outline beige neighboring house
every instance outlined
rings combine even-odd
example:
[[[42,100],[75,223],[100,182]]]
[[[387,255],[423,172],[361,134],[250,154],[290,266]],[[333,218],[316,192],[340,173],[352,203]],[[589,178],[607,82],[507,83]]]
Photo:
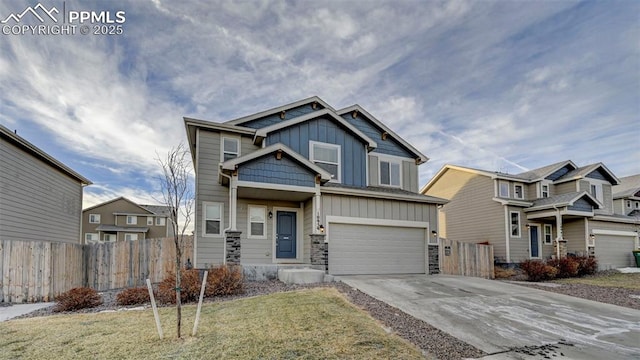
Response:
[[[620,184],[613,187],[613,193],[614,209],[615,213],[622,214],[633,217],[640,222],[640,174],[620,178]]]
[[[157,205],[139,205],[123,197],[118,198],[84,209],[82,213],[82,226],[84,243],[110,242],[130,240],[140,240],[150,238],[163,238],[172,236],[173,232],[168,220],[170,214],[168,207]]]
[[[83,187],[92,183],[90,181],[4,126],[0,125],[0,240],[47,241],[74,243],[81,243],[81,216]]]
[[[442,206],[439,216],[441,236],[454,240],[477,243],[487,242],[493,245],[496,263],[517,263],[529,259],[541,259],[568,254],[597,256],[601,269],[635,266],[631,250],[638,249],[638,219],[619,211],[615,211],[613,189],[622,183],[602,162],[580,167],[568,160],[518,174],[509,174],[453,165],[445,165],[421,190],[421,194],[448,199],[448,203]]]

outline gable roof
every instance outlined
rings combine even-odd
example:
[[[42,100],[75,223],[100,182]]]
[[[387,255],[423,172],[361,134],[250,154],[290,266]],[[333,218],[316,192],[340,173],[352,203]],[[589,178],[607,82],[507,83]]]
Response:
[[[222,165],[222,169],[232,171],[236,169],[238,165],[260,158],[260,157],[281,151],[300,164],[315,173],[321,176],[321,181],[325,182],[331,180],[331,174],[321,168],[283,144],[277,143],[253,152],[246,155],[225,161]]]
[[[92,185],[91,181],[76,172],[40,149],[4,126],[0,125],[0,138],[4,138],[22,150],[34,156],[38,159],[70,177],[78,181],[83,185]]]
[[[144,211],[149,213],[153,213],[153,212],[138,204],[137,204],[130,200],[124,197],[120,196],[111,200],[92,206],[85,209],[83,209],[83,212],[89,211],[108,204],[121,200],[123,200],[139,208]]]
[[[612,190],[614,199],[624,198],[627,197],[640,196],[640,173],[635,175],[619,178],[620,184],[613,186]]]
[[[450,164],[446,164],[421,188],[420,193],[424,194],[427,191],[449,170],[455,170],[486,176],[493,179],[500,179],[516,181],[525,182],[530,182],[527,179],[514,175],[507,174],[498,172],[494,172],[468,167],[457,165]]]
[[[558,170],[568,165],[575,169],[578,167],[570,160],[563,161],[552,164],[546,166],[520,173],[515,175],[523,179],[526,179],[530,181],[536,181],[541,180],[552,174]]]
[[[609,178],[608,180],[612,185],[616,185],[620,183],[620,181],[603,163],[599,162],[599,163],[592,164],[577,168],[569,172],[562,176],[558,179],[553,182],[557,183],[561,183],[569,181],[581,179],[586,177],[593,172],[599,169],[604,171],[605,176]]]
[[[244,123],[265,117],[272,115],[297,107],[313,103],[315,102],[321,105],[321,107],[333,111],[335,110],[332,107],[317,96],[313,96],[308,98],[304,99],[288,104],[280,106],[247,116],[242,117],[234,120],[227,121],[223,124],[232,125],[240,125]]]
[[[409,152],[414,154],[418,165],[426,162],[430,159],[425,155],[423,154],[396,133],[389,128],[383,123],[368,112],[359,105],[355,104],[348,107],[337,111],[337,114],[342,116],[343,115],[351,112],[356,111],[361,114],[371,123],[376,127],[386,133],[399,143],[403,147]]]
[[[574,192],[562,194],[557,195],[545,198],[536,199],[531,207],[524,209],[525,212],[541,210],[546,209],[551,209],[555,207],[560,207],[571,206],[580,199],[584,198],[597,208],[603,208],[599,201],[586,191],[580,192]]]
[[[301,123],[315,119],[323,116],[338,123],[366,143],[369,149],[370,150],[377,147],[377,143],[341,117],[336,114],[332,109],[323,109],[317,111],[272,125],[262,128],[256,130],[254,137],[254,144],[259,145],[269,133],[295,125]]]
[[[140,204],[139,206],[151,212],[156,215],[169,216],[170,216],[171,210],[172,209],[168,206],[160,205],[146,205]]]

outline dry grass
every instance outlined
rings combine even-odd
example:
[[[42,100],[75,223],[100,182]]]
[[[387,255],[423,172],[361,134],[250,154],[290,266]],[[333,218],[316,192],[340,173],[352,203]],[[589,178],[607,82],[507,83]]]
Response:
[[[208,304],[203,306],[198,334],[195,338],[190,336],[195,314],[195,306],[185,306],[183,310],[183,340],[175,339],[175,308],[160,308],[165,340],[160,340],[157,335],[151,310],[111,313],[56,316],[9,321],[0,324],[0,359],[40,359],[45,358],[86,359],[155,359],[159,358],[186,359],[218,358],[225,359],[288,359],[293,358],[316,359],[336,359],[340,358],[361,359],[385,358],[394,359],[416,359],[423,358],[419,350],[395,335],[386,333],[381,326],[366,313],[352,305],[336,289],[325,288],[275,294],[220,303]]]
[[[613,273],[598,274],[580,278],[573,278],[558,280],[559,283],[576,284],[576,283],[596,286],[622,288],[636,290],[640,290],[640,273],[625,273],[611,272]]]
[[[514,269],[504,268],[496,266],[494,270],[494,273],[495,279],[508,279],[516,275],[516,271]]]

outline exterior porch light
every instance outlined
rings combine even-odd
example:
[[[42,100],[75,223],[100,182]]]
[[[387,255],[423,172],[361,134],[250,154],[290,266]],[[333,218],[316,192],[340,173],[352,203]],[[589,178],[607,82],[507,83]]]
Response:
[[[280,113],[280,119],[285,119],[285,117],[286,111],[284,110],[283,109]]]
[[[268,216],[269,219],[272,219],[273,217],[273,212],[271,211],[269,211]]]
[[[530,229],[531,225],[528,223],[527,222],[526,227],[527,230]]]
[[[595,234],[593,233],[592,232],[589,236],[590,241],[593,242],[595,239]]]
[[[437,237],[438,234],[437,231],[433,230],[432,229],[431,233],[434,238]]]
[[[323,225],[321,223],[318,228],[321,233],[324,233],[325,231],[325,229]]]

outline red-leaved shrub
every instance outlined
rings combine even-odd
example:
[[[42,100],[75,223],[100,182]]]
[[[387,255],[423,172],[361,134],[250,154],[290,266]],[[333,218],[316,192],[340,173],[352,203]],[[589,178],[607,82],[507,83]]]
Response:
[[[223,296],[243,293],[243,277],[242,268],[239,266],[233,266],[224,265],[210,268],[209,271],[205,293],[207,297],[214,296]]]
[[[55,298],[56,304],[53,309],[54,312],[72,311],[87,308],[95,307],[101,305],[103,302],[101,295],[94,289],[86,287],[81,287],[77,288],[74,288],[66,292],[60,294]]]
[[[550,280],[554,279],[558,271],[555,267],[548,265],[543,262],[539,260],[526,260],[520,264],[521,269],[524,271],[527,276],[528,280],[534,282]]]
[[[575,259],[574,257],[567,257],[559,259],[553,259],[547,260],[547,265],[555,267],[558,271],[556,275],[557,278],[565,278],[576,277],[578,274],[579,263]]]
[[[191,269],[189,270],[181,270],[181,289],[180,296],[183,303],[195,301],[198,299],[200,291],[201,282],[198,269]],[[176,304],[176,280],[175,273],[169,273],[166,278],[161,281],[158,287],[157,300],[162,303],[167,303]]]
[[[116,295],[116,300],[117,304],[122,306],[131,305],[136,305],[148,303],[150,302],[149,290],[145,287],[136,287],[134,288],[128,288],[123,290]]]
[[[578,276],[582,276],[595,274],[598,269],[598,262],[595,257],[582,256],[574,258],[578,264]]]

